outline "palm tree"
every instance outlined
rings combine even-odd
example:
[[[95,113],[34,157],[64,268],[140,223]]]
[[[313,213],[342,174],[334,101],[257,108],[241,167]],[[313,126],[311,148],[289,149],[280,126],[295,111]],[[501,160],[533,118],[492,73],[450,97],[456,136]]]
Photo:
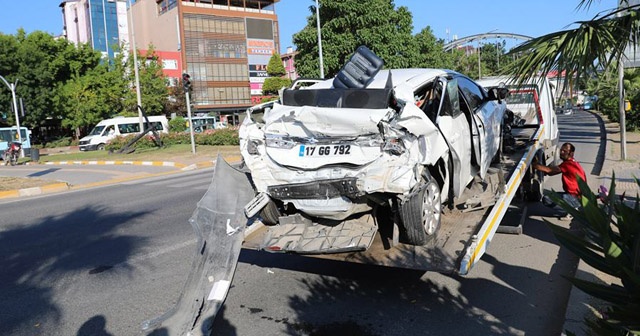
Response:
[[[620,60],[624,53],[625,48],[630,44],[636,46],[640,35],[640,4],[630,5],[628,0],[620,0],[620,7],[597,14],[592,20],[575,22],[580,25],[576,28],[552,33],[529,40],[511,50],[510,54],[518,55],[517,60],[509,67],[505,71],[521,83],[541,73],[545,74],[555,70],[559,73],[565,72],[567,76],[574,76],[578,79],[584,79],[598,69],[606,69],[612,64]],[[577,9],[588,9],[594,0],[580,0]],[[565,81],[565,87],[569,83]]]
[[[640,335],[640,224],[637,219],[640,215],[640,202],[637,195],[634,202],[628,202],[623,194],[619,199],[615,192],[615,174],[608,194],[603,191],[599,202],[584,181],[580,181],[582,211],[577,211],[561,201],[557,195],[552,196],[581,223],[583,234],[549,223],[555,235],[563,245],[572,251],[585,262],[599,270],[620,278],[622,285],[604,284],[567,277],[574,285],[589,294],[610,303],[607,308],[595,321],[585,322],[594,335]],[[584,80],[601,69],[610,69],[623,60],[624,52],[628,45],[637,46],[640,33],[640,4],[630,5],[628,0],[621,0],[618,8],[596,15],[592,20],[580,22],[577,28],[549,34],[532,39],[512,49],[510,53],[519,56],[506,71],[520,84],[540,73],[545,74],[554,70],[570,78],[575,76],[579,80]],[[589,8],[593,0],[580,0],[578,8]],[[570,81],[564,81],[566,87]],[[635,181],[640,185],[640,180]]]

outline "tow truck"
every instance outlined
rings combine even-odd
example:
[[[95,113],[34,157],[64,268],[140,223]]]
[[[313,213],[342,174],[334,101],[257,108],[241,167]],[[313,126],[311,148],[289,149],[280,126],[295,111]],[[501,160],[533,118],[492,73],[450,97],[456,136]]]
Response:
[[[379,222],[377,231],[371,233],[371,244],[365,251],[307,254],[310,258],[321,258],[461,275],[467,275],[490,246],[497,232],[521,234],[527,201],[539,201],[542,196],[543,178],[530,167],[533,160],[545,163],[555,157],[558,136],[554,106],[545,106],[543,96],[551,93],[543,78],[527,84],[526,88],[511,87],[512,92],[533,93],[533,98],[528,103],[536,112],[525,117],[516,111],[509,114],[510,120],[503,141],[500,162],[492,166],[486,179],[470,183],[465,198],[457,201],[457,206],[444,209],[440,230],[436,238],[423,245],[406,244],[400,241],[397,228],[393,222]],[[247,172],[232,166],[218,156],[211,185],[201,200],[189,221],[198,237],[197,249],[186,285],[175,307],[170,311],[143,324],[143,329],[150,332],[161,329],[171,335],[208,335],[212,329],[214,317],[223,304],[231,284],[241,249],[263,249],[272,238],[274,226],[263,224],[258,217],[247,218],[244,208],[254,200],[255,193]],[[308,227],[298,233],[297,240],[310,233],[316,234],[316,239],[324,239],[319,232]],[[376,221],[376,213],[371,213],[357,218],[361,222]],[[337,233],[348,238],[349,232],[344,230]],[[270,108],[271,104],[264,104],[260,108]]]

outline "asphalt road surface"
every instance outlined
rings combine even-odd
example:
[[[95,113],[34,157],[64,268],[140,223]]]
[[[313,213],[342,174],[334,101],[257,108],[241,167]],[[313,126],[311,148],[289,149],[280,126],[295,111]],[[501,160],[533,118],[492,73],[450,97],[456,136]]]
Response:
[[[141,323],[164,312],[176,302],[186,279],[195,245],[195,237],[187,221],[208,186],[212,173],[211,169],[194,172],[121,183],[115,185],[0,203],[0,335],[141,335]],[[561,333],[570,286],[561,276],[574,273],[576,259],[555,240],[545,223],[545,219],[558,223],[552,210],[536,204],[529,207],[529,218],[521,235],[498,234],[481,260],[466,277],[330,261],[298,256],[243,250],[232,286],[224,306],[215,320],[215,335],[442,335],[557,335]],[[563,140],[573,141],[577,147],[576,156],[588,173],[593,171],[600,144],[600,129],[592,114],[579,112],[571,116],[559,116]],[[561,189],[559,176],[547,179],[546,188]]]

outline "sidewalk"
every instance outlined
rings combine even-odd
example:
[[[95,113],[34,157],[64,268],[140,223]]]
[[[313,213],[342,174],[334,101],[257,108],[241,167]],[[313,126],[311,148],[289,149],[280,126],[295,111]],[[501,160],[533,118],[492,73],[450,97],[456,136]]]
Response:
[[[609,188],[613,173],[615,173],[616,181],[616,195],[626,192],[627,196],[635,197],[640,193],[640,189],[635,181],[634,176],[640,177],[640,133],[626,132],[626,161],[621,161],[620,127],[618,123],[611,122],[604,116],[597,113],[602,119],[607,138],[603,164],[597,184]],[[565,322],[562,335],[566,335],[564,331],[568,331],[577,336],[587,336],[585,319],[595,319],[599,311],[606,307],[606,302],[596,299],[576,288],[572,288],[565,315]],[[575,274],[575,278],[606,284],[619,283],[619,279],[597,270],[580,260]]]

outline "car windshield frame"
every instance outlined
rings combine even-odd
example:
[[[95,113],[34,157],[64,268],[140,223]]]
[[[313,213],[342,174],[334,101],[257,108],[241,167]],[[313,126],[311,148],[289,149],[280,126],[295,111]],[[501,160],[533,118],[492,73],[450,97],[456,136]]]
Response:
[[[96,125],[88,135],[100,135],[102,133],[106,126],[100,125],[97,126]]]

